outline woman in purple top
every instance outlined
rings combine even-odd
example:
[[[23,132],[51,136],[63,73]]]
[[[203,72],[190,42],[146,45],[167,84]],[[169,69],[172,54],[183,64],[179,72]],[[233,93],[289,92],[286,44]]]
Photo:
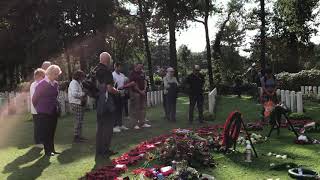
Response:
[[[40,81],[35,90],[34,94],[32,98],[32,102],[38,114],[39,121],[41,129],[41,136],[43,140],[44,149],[47,156],[53,156],[59,153],[55,152],[54,143],[54,137],[57,123],[58,113],[58,99],[57,101],[58,93],[58,84],[56,80],[62,72],[59,66],[55,65],[50,65],[46,71],[46,78]]]

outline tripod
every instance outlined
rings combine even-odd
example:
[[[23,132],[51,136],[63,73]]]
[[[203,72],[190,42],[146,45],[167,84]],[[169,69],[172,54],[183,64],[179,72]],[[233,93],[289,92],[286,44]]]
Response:
[[[240,131],[242,126],[245,132],[256,157],[258,157],[257,153],[251,140],[251,136],[248,132],[241,116],[242,116],[240,112],[234,112],[232,115],[230,120],[228,119],[225,125],[224,131],[225,153],[224,151],[225,155],[230,147],[231,148],[233,145],[233,149],[236,150],[236,146],[238,137],[237,135],[241,132]]]
[[[271,112],[270,119],[271,128],[269,133],[268,136],[269,138],[274,130],[277,130],[277,134],[279,137],[280,133],[281,117],[284,116],[286,120],[296,137],[300,136],[299,135],[292,124],[287,115],[288,111],[287,109],[280,105],[276,105],[273,111]]]

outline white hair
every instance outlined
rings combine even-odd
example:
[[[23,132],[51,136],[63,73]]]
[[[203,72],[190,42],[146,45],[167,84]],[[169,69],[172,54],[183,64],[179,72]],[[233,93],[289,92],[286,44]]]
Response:
[[[168,69],[167,67],[167,72],[173,72],[175,70],[171,67],[169,67]]]
[[[112,64],[112,60],[111,55],[107,52],[102,52],[100,55],[100,63],[107,64]]]
[[[56,75],[60,75],[62,73],[61,68],[57,65],[50,65],[47,69],[46,71],[46,75],[49,76]]]
[[[41,68],[45,70],[48,69],[48,68],[51,64],[51,62],[49,61],[44,61],[42,64]]]

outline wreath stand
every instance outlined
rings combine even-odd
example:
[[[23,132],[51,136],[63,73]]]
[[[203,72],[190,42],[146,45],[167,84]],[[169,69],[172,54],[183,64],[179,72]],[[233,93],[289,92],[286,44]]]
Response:
[[[299,135],[292,124],[287,115],[288,110],[282,106],[280,105],[276,105],[273,111],[271,112],[270,119],[271,128],[269,133],[268,136],[269,138],[274,130],[277,130],[277,135],[279,136],[280,134],[280,130],[281,120],[282,114],[291,128],[293,132],[298,139]]]
[[[233,145],[233,149],[236,150],[237,139],[238,139],[241,128],[242,127],[247,136],[251,146],[253,150],[256,157],[258,157],[257,153],[251,140],[251,136],[248,132],[242,118],[242,114],[240,112],[236,111],[231,113],[230,112],[229,116],[224,125],[223,140],[223,145],[225,145],[225,151],[224,153],[226,154],[230,147],[231,148]]]

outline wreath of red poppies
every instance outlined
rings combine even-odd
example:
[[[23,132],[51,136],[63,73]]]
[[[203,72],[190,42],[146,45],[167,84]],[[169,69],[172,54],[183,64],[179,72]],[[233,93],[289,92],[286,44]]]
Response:
[[[232,142],[236,142],[239,136],[241,128],[241,123],[240,119],[239,119],[241,115],[239,112],[235,111],[235,112],[230,113],[228,117],[224,126],[223,136],[222,145],[229,147],[230,147]]]

